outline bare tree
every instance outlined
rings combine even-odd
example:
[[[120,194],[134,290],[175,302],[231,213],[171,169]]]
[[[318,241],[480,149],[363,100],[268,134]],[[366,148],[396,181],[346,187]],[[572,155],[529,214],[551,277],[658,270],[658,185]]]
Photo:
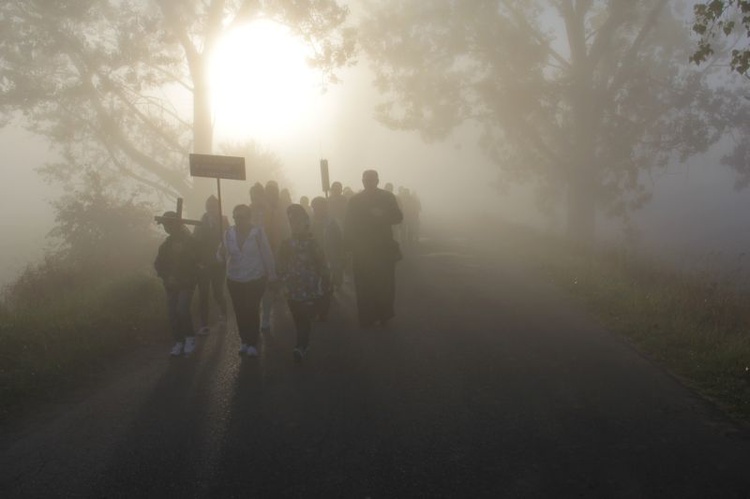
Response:
[[[345,25],[349,10],[333,0],[7,0],[0,5],[0,114],[4,122],[19,118],[27,128],[51,140],[58,148],[63,161],[43,169],[53,180],[68,181],[85,168],[105,169],[148,186],[167,196],[195,197],[194,184],[187,175],[186,158],[188,152],[210,153],[214,150],[207,63],[214,47],[226,31],[261,18],[280,22],[312,47],[311,64],[325,74],[328,81],[335,81],[335,69],[351,63],[354,52],[354,31]]]

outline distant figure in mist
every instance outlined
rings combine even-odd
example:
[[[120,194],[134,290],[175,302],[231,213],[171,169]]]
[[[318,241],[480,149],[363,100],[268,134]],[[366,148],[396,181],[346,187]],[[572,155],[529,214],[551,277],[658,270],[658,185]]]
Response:
[[[251,221],[253,225],[265,228],[266,222],[266,208],[265,191],[264,187],[261,183],[257,182],[249,188],[250,204],[252,219]]]
[[[421,203],[415,192],[411,192],[409,188],[401,187],[397,198],[400,206],[404,215],[404,221],[401,225],[400,229],[401,235],[400,239],[402,243],[410,247],[418,244],[420,224]]]
[[[364,190],[352,197],[348,206],[344,228],[344,235],[346,243],[353,256],[353,269],[359,321],[362,327],[369,327],[377,323],[384,325],[394,316],[395,282],[395,266],[401,255],[398,245],[393,238],[392,226],[401,222],[403,217],[395,196],[387,191],[378,188],[379,180],[378,173],[373,170],[365,170],[362,179]]]
[[[343,281],[343,273],[346,261],[345,256],[342,232],[338,224],[328,213],[328,201],[322,197],[315,197],[312,202],[313,215],[311,229],[313,236],[323,251],[330,270],[332,287],[320,300],[318,310],[318,319],[326,321],[332,297],[333,288],[340,288]]]
[[[260,304],[268,283],[276,281],[275,264],[268,238],[262,227],[253,225],[251,208],[247,205],[242,204],[236,206],[233,211],[234,224],[224,233],[223,242],[217,253],[217,259],[226,263],[226,277],[227,287],[232,301],[241,342],[239,354],[254,357],[258,357],[258,347],[260,319]]]
[[[301,196],[299,205],[300,204],[306,212],[311,219],[313,215],[309,197],[305,196]]]
[[[283,241],[279,249],[277,271],[284,288],[289,308],[295,324],[297,339],[293,354],[296,362],[301,362],[307,354],[313,317],[317,316],[319,300],[330,293],[330,282],[329,271],[322,248],[317,243],[311,232],[309,216],[301,205],[293,204],[288,207],[287,212],[292,234],[290,238]]]
[[[286,215],[286,211],[291,204],[293,204],[290,192],[288,188],[283,188],[280,192],[280,208],[282,213]],[[285,234],[285,240],[289,235],[290,233]],[[287,224],[288,227],[288,221]]]
[[[189,355],[195,350],[196,342],[191,313],[191,305],[195,287],[198,281],[200,260],[198,245],[189,231],[179,219],[177,213],[172,211],[168,211],[163,214],[164,221],[160,222],[168,236],[164,242],[160,245],[154,266],[158,276],[162,279],[167,297],[168,316],[175,343],[169,354],[173,356]]]
[[[276,257],[281,241],[289,237],[290,230],[284,205],[285,201],[282,198],[278,183],[275,181],[271,180],[266,183],[264,190],[265,194],[265,214],[263,227],[268,237],[272,253]],[[273,308],[279,297],[277,288],[268,286],[262,300],[261,332],[267,334],[271,334],[271,317],[273,312]]]
[[[343,187],[341,183],[337,181],[331,184],[329,194],[328,202],[329,214],[339,225],[339,227],[343,227],[347,209],[348,199],[343,194]]]
[[[219,221],[219,199],[212,195],[205,201],[205,211],[200,223],[194,231],[194,237],[198,245],[201,264],[198,283],[200,319],[199,335],[206,335],[210,333],[210,329],[208,325],[209,313],[209,295],[212,291],[214,300],[219,310],[219,315],[218,319],[220,327],[225,327],[226,321],[227,306],[224,291],[226,272],[224,262],[217,261],[216,255],[222,240],[222,235],[229,225],[228,219],[224,217]]]

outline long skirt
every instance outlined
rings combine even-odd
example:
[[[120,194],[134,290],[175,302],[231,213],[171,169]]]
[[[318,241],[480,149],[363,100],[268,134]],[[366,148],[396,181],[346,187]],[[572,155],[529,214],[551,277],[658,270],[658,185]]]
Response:
[[[354,279],[359,322],[361,326],[366,327],[376,322],[384,323],[395,316],[394,308],[395,294],[395,269],[396,263],[390,258],[365,258],[354,255],[353,263]]]

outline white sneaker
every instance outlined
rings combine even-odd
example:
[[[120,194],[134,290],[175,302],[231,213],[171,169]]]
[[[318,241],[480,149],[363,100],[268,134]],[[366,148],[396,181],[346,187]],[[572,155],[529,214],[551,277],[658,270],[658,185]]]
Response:
[[[195,336],[188,336],[190,337],[186,337],[186,339],[184,347],[184,355],[189,355],[194,352],[194,351],[196,347],[196,340]]]
[[[241,355],[246,354],[248,350],[249,345],[244,343],[243,343],[240,348],[238,353]]]
[[[183,348],[183,342],[176,342],[172,349],[171,348],[170,355],[173,356],[178,356],[182,354]]]
[[[246,351],[246,355],[249,357],[256,357],[259,355],[258,350],[253,346],[251,345],[247,347]]]
[[[210,328],[207,326],[202,326],[197,333],[197,334],[202,336],[209,335],[210,333]]]

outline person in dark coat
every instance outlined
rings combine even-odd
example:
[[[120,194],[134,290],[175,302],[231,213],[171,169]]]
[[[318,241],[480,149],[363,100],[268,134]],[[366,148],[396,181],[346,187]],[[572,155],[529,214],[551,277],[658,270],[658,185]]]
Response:
[[[367,327],[377,324],[384,325],[395,316],[394,308],[395,292],[395,266],[397,261],[401,259],[401,253],[392,233],[392,226],[402,222],[403,216],[394,194],[378,188],[379,180],[378,173],[373,170],[365,170],[362,178],[364,190],[351,198],[348,205],[344,227],[344,236],[347,246],[353,257],[353,269],[359,321],[362,327]]]
[[[343,282],[343,273],[346,261],[341,230],[336,221],[329,216],[327,200],[322,197],[315,197],[311,203],[313,214],[311,229],[313,236],[323,250],[330,270],[332,285],[326,294],[324,294],[318,302],[318,318],[324,322],[327,318],[331,303],[333,290],[340,288]]]
[[[175,344],[170,353],[172,356],[189,355],[195,350],[196,344],[191,314],[191,304],[195,288],[198,281],[200,262],[198,245],[189,231],[179,219],[177,213],[169,211],[164,213],[161,223],[168,236],[158,249],[158,254],[154,264],[155,270],[163,282],[167,297],[167,303],[169,319],[174,338]]]

